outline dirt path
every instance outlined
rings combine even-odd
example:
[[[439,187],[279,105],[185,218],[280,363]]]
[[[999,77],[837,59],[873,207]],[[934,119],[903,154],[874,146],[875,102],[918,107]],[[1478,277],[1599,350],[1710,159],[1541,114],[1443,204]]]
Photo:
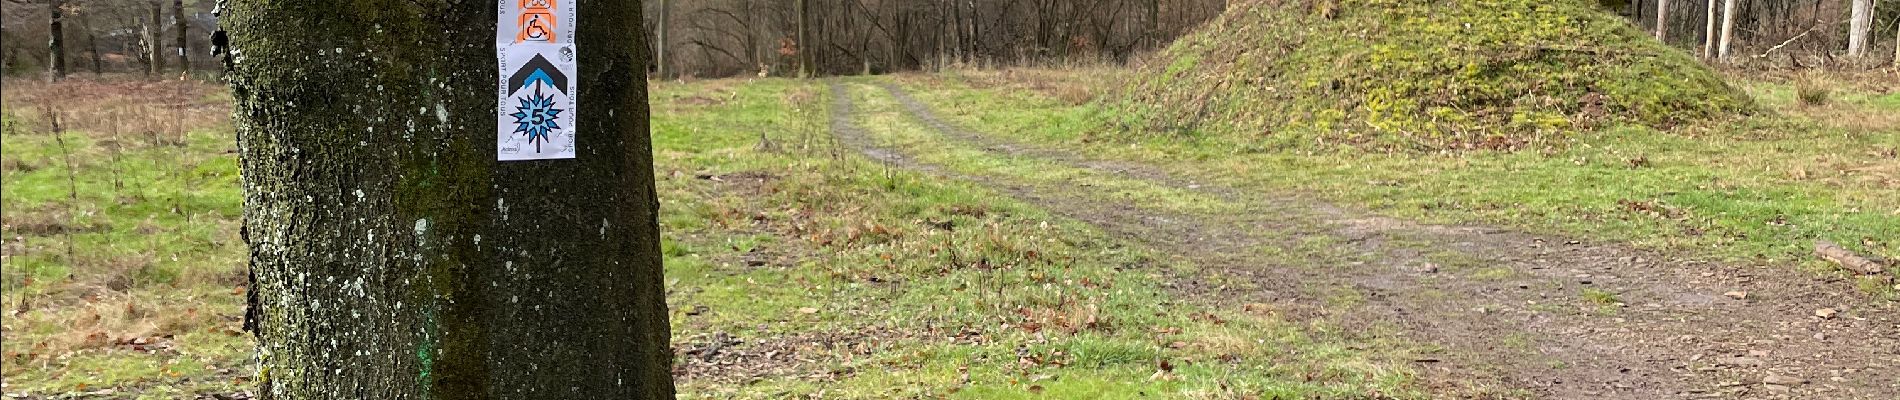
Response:
[[[1296,316],[1325,319],[1368,331],[1396,330],[1409,339],[1444,347],[1444,353],[1421,356],[1416,361],[1437,396],[1637,399],[1704,398],[1900,399],[1900,305],[1868,300],[1851,286],[1781,266],[1751,266],[1707,263],[1605,243],[1591,243],[1488,227],[1427,225],[1386,218],[1287,195],[1248,192],[1201,183],[1154,166],[1082,158],[1074,152],[1023,145],[957,128],[896,86],[884,87],[922,125],[953,141],[1005,157],[1035,158],[1174,188],[1212,194],[1240,205],[1240,212],[1184,213],[1145,209],[1080,188],[1039,185],[1007,176],[975,176],[919,161],[895,149],[881,147],[855,123],[858,114],[842,82],[832,82],[832,130],[844,144],[890,165],[976,182],[1205,268],[1174,279],[1178,290],[1203,302],[1263,302],[1286,306]],[[1816,316],[1819,310],[1832,310],[1831,318]],[[1353,301],[1339,301],[1342,289]]]

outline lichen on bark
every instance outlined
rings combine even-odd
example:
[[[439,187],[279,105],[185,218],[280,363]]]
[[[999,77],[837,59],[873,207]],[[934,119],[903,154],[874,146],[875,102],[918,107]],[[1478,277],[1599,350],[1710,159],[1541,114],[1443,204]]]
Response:
[[[494,4],[438,0],[416,2],[231,0],[221,19],[229,34],[229,60],[245,198],[244,238],[251,246],[262,399],[671,398],[672,390],[650,154],[638,3],[577,1],[580,97],[576,160],[498,162],[494,151],[496,66]]]

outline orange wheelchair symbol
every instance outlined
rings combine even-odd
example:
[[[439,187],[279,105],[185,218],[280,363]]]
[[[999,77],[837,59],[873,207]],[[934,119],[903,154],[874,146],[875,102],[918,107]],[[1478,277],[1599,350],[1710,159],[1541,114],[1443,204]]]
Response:
[[[553,11],[557,6],[557,0],[519,0],[520,14],[518,18],[518,33],[516,43],[530,41],[551,42],[555,40],[556,17]]]

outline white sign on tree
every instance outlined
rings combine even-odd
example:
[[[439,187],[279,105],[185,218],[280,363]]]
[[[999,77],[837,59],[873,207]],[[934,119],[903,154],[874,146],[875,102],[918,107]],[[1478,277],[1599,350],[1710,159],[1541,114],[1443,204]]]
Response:
[[[578,91],[574,38],[576,18],[572,0],[497,0],[498,23],[496,39],[500,69],[497,110],[498,160],[506,161],[521,160],[569,159],[575,158],[575,134]]]

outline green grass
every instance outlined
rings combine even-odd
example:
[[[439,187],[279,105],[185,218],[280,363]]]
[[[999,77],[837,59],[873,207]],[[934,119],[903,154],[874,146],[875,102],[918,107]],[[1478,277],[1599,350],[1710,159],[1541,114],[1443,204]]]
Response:
[[[1130,137],[1215,138],[1246,146],[1312,146],[1309,142],[1399,152],[1509,148],[1537,148],[1565,141],[1570,133],[1614,122],[1664,128],[1687,122],[1723,120],[1755,110],[1751,101],[1685,52],[1670,48],[1589,0],[1509,0],[1429,2],[1381,0],[1235,1],[1223,14],[1173,43],[1120,83],[1103,104],[1113,110],[1106,119],[1113,135]]]
[[[1624,304],[1617,294],[1613,292],[1596,288],[1585,288],[1580,291],[1581,298],[1588,303],[1593,306],[1601,313],[1614,313],[1616,309],[1620,307]]]
[[[1421,350],[1385,335],[1344,332],[1321,321],[1289,321],[1270,311],[1162,290],[1170,274],[1195,269],[970,182],[949,181],[864,160],[827,136],[825,87],[805,82],[771,79],[654,84],[653,136],[670,307],[676,348],[693,349],[722,334],[736,339],[737,370],[707,367],[682,354],[682,398],[889,397],[1026,398],[1170,398],[1423,396],[1405,355]],[[1104,119],[1099,108],[1023,92],[926,77],[905,81],[956,123],[1013,140],[1159,165],[1179,174],[1245,190],[1306,193],[1399,216],[1438,222],[1481,222],[1612,240],[1729,260],[1825,267],[1805,255],[1811,239],[1828,239],[1865,253],[1896,258],[1900,191],[1877,177],[1893,166],[1900,95],[1838,89],[1824,106],[1799,106],[1788,84],[1744,84],[1760,103],[1782,114],[1672,132],[1627,127],[1580,136],[1562,150],[1396,156],[1319,146],[1270,149],[1192,138],[1114,139],[1092,134]],[[236,330],[242,299],[244,249],[236,234],[240,203],[228,126],[214,124],[162,130],[160,136],[81,129],[53,137],[10,92],[5,116],[3,209],[6,221],[4,366],[8,392],[50,396],[110,389],[157,399],[243,390],[252,342]],[[931,133],[865,79],[845,85],[861,111],[855,120],[881,143],[960,173],[1037,187],[1088,185],[1099,196],[1171,213],[1228,212],[1237,206],[1205,194],[1038,159],[989,154]],[[1425,254],[1445,268],[1471,268],[1494,280],[1510,276],[1456,253]],[[1281,249],[1285,259],[1313,259],[1336,244],[1312,237]],[[1332,303],[1349,306],[1365,299],[1351,290],[1309,288]],[[148,353],[120,341],[149,338],[168,345]],[[1585,292],[1586,304],[1615,304],[1616,294]],[[1864,279],[1868,291],[1891,291],[1890,286]],[[213,90],[207,101],[227,101]]]
[[[1341,333],[1264,314],[1186,302],[1158,287],[1166,271],[1137,269],[1158,263],[1148,252],[1125,246],[1089,228],[965,182],[949,182],[862,159],[823,137],[825,110],[805,107],[827,104],[823,87],[788,79],[659,85],[655,89],[654,133],[664,212],[661,219],[671,238],[666,247],[676,342],[687,342],[724,332],[764,347],[801,344],[813,337],[864,337],[866,352],[826,352],[812,362],[757,368],[796,371],[737,382],[717,375],[681,381],[685,398],[771,398],[820,393],[833,397],[1080,398],[1224,397],[1262,395],[1346,397],[1372,392],[1414,396],[1410,371],[1394,361],[1405,344],[1374,342],[1346,347]],[[922,154],[925,162],[962,161],[955,169],[969,174],[1013,174],[1036,186],[1070,180],[1099,184],[1112,195],[1156,200],[1157,206],[1187,209],[1223,206],[1202,196],[1027,159],[993,156],[940,141],[862,84],[846,86],[859,101],[860,123],[884,145],[905,149],[934,148],[942,151]],[[751,242],[787,261],[748,266],[742,260]],[[818,383],[806,376],[813,371],[832,372]],[[1171,373],[1157,374],[1162,360],[1176,366]]]
[[[130,109],[98,99],[79,99],[60,103],[65,125],[82,128],[53,133],[44,112],[16,98],[24,91],[59,92],[61,88],[9,80],[1,145],[4,149],[0,210],[5,216],[6,258],[0,272],[0,290],[5,290],[5,374],[8,394],[96,393],[103,389],[138,398],[173,398],[190,393],[229,393],[239,391],[248,373],[251,339],[236,329],[242,312],[243,244],[236,238],[240,216],[236,166],[228,127],[196,125],[187,111],[164,116]],[[156,129],[91,130],[109,120]],[[197,92],[194,83],[175,83]],[[150,342],[144,350],[133,341]]]
[[[1233,143],[1224,139],[1169,136],[1120,137],[1099,134],[1114,117],[1112,110],[1089,104],[1075,105],[1009,86],[971,86],[981,79],[916,77],[905,81],[921,100],[932,104],[955,123],[986,134],[1045,147],[1070,149],[1098,158],[1135,161],[1162,166],[1184,176],[1212,181],[1244,190],[1303,193],[1403,218],[1442,223],[1483,223],[1607,240],[1722,260],[1828,268],[1810,256],[1813,240],[1824,239],[1847,245],[1855,251],[1895,259],[1900,250],[1900,171],[1893,151],[1900,148],[1899,94],[1839,89],[1828,107],[1797,106],[1791,88],[1784,84],[1747,82],[1742,85],[1772,112],[1727,124],[1690,126],[1667,132],[1629,125],[1575,135],[1567,146],[1539,151],[1393,154],[1317,144],[1270,148]],[[1874,292],[1895,296],[1893,288],[1867,283]]]
[[[946,166],[960,173],[978,176],[1007,177],[1028,184],[1045,187],[1087,187],[1096,195],[1150,209],[1177,212],[1202,212],[1235,211],[1239,205],[1206,194],[1137,179],[1124,178],[1108,172],[1078,168],[1039,158],[999,155],[958,143],[935,132],[907,113],[883,88],[862,84],[847,85],[861,113],[865,114],[863,126],[881,146],[899,149],[925,163]]]
[[[947,181],[870,162],[836,145],[825,130],[824,87],[791,80],[719,80],[653,86],[653,134],[669,301],[676,349],[696,349],[723,335],[739,342],[724,351],[739,362],[737,369],[711,368],[688,353],[675,362],[689,374],[679,380],[684,398],[778,398],[822,394],[828,397],[1087,398],[1288,396],[1301,397],[1420,396],[1402,357],[1410,345],[1381,336],[1365,337],[1232,304],[1190,302],[1160,287],[1166,275],[1194,267],[1168,262],[1093,230],[969,183]],[[60,87],[39,87],[43,94],[14,92],[10,82],[4,141],[6,236],[5,391],[44,397],[112,392],[162,399],[246,390],[251,375],[249,335],[241,332],[244,248],[236,233],[241,203],[229,125],[219,122],[163,131],[157,140],[92,128],[50,135],[25,99],[63,91]],[[1175,210],[1226,206],[1205,196],[1025,159],[982,157],[966,148],[955,155],[979,161],[969,171],[1015,173],[1049,186],[1073,179]],[[910,146],[940,145],[897,118],[891,103],[876,103],[860,122]],[[121,107],[142,106],[128,95],[100,103],[61,103],[72,111],[120,115]],[[134,337],[164,344],[154,351],[136,350]],[[160,126],[164,115],[143,115],[148,126]],[[229,101],[209,87],[205,102]]]

